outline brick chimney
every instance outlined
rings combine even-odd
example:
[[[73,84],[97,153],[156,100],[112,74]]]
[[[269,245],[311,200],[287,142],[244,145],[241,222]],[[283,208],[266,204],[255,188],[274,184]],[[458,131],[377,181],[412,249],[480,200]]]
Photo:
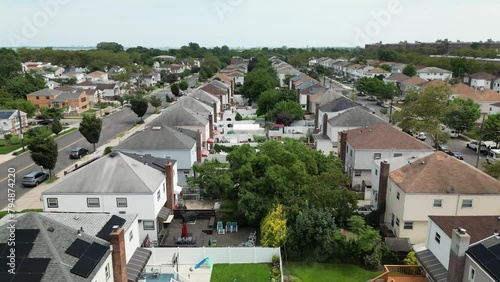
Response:
[[[385,160],[380,163],[379,181],[378,190],[377,200],[376,198],[377,206],[378,209],[386,200],[388,181],[389,174],[390,170],[390,164],[386,161]]]
[[[452,230],[451,247],[449,259],[447,281],[463,281],[465,262],[465,252],[468,250],[470,242],[470,235],[467,234],[465,229],[461,228]]]
[[[110,243],[113,249],[112,252],[113,277],[113,281],[118,282],[127,282],[127,273],[126,256],[125,247],[124,232],[123,228],[117,228],[112,231],[109,238]]]
[[[306,98],[306,108],[305,112],[308,113],[306,112],[310,112],[310,103],[311,103],[310,99],[310,95],[307,95]]]
[[[166,183],[167,201],[165,205],[165,206],[172,211],[174,210],[175,202],[175,194],[174,189],[175,185],[174,180],[174,166],[172,162],[168,161],[166,162],[165,169]]]
[[[228,88],[227,91],[227,102],[228,104],[231,103],[231,88]],[[222,101],[221,102],[222,104]]]
[[[213,122],[217,122],[218,113],[217,108],[217,103],[215,102],[213,102],[213,111],[212,118],[210,118]],[[212,126],[213,128],[213,125]]]
[[[231,81],[231,98],[234,97],[235,89],[235,79],[234,77]]]
[[[315,107],[315,115],[314,126],[314,130],[319,130],[319,109],[320,105],[319,102],[316,102]]]
[[[201,163],[202,161],[202,134],[199,129],[196,134],[196,159],[198,163]]]
[[[325,113],[323,115],[323,136],[327,136],[328,124],[328,115],[329,114]]]
[[[220,107],[220,112],[223,112],[224,110],[224,108],[223,95],[219,95]],[[229,89],[228,90],[229,92]]]
[[[345,167],[346,159],[346,148],[347,132],[343,131],[341,132],[339,132],[339,148],[338,153],[339,151],[339,156],[343,164],[343,167]],[[344,171],[344,168],[343,169]]]

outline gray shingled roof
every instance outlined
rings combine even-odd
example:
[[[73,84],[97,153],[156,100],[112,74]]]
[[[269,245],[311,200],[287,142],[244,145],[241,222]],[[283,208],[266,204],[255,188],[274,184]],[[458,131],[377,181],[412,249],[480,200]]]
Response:
[[[0,119],[9,119],[16,111],[17,110],[0,110]]]
[[[187,108],[194,111],[195,112],[200,113],[204,113],[208,116],[209,113],[213,113],[213,107],[211,104],[210,106],[204,103],[193,97],[187,96],[178,101],[177,103],[171,106],[172,107],[182,107]]]
[[[328,124],[333,127],[360,127],[372,125],[374,124],[385,123],[385,121],[379,117],[367,111],[364,107],[360,106],[356,106],[344,112],[333,117],[328,120]]]
[[[54,99],[53,102],[65,102],[68,100],[73,100],[78,99],[78,98],[81,94],[81,92],[63,92]]]
[[[359,106],[359,104],[345,97],[340,97],[336,99],[325,105],[321,107],[320,108],[321,112],[325,113],[328,112],[336,112],[341,111],[358,106]]]
[[[299,74],[289,79],[292,81],[295,81],[300,79],[306,76],[307,75],[303,73],[299,73]]]
[[[219,88],[226,90],[230,88],[230,86],[225,84],[225,83],[222,82],[217,80],[214,80],[209,83]]]
[[[119,152],[115,152],[115,154],[109,154],[67,175],[42,194],[126,194],[153,194],[164,179],[165,175],[158,171]],[[89,181],[91,177],[92,181]]]
[[[198,89],[192,92],[187,95],[188,97],[192,97],[198,100],[208,104],[212,104],[214,102],[220,102],[220,100],[216,97],[207,92],[200,89]]]
[[[78,238],[89,243],[97,243],[109,247],[110,243],[95,236],[108,221],[111,215],[101,214],[74,214],[52,213],[27,213],[16,215],[16,229],[40,229],[39,233],[36,238],[28,257],[33,258],[50,258],[51,260],[41,281],[46,282],[86,282],[93,278],[104,263],[111,254],[109,249],[100,260],[88,278],[81,277],[70,272],[71,269],[79,259],[70,255],[65,253],[66,249]],[[9,238],[9,230],[5,227],[11,224],[6,220],[2,220],[0,225],[0,238]],[[136,215],[121,215],[119,216],[127,220],[124,227],[128,228],[136,218]],[[78,233],[79,228],[83,226],[84,232],[79,237]],[[53,232],[48,231],[49,226],[53,228]],[[78,216],[78,220],[74,220],[75,216]],[[1,243],[5,243],[2,239]]]
[[[125,155],[133,159],[143,163],[162,172],[165,172],[165,166],[167,162],[170,162],[174,164],[177,162],[176,160],[164,158],[155,157],[150,154],[144,154],[144,155],[133,153],[131,153],[121,152]]]
[[[151,150],[191,150],[195,145],[195,139],[185,135],[179,131],[167,126],[152,126],[145,129],[134,134],[113,148],[117,150]]]
[[[295,89],[300,89],[300,90],[308,88],[316,84],[316,82],[312,80],[308,81],[307,81],[295,86]]]
[[[166,110],[157,118],[150,124],[153,126],[161,125],[170,126],[206,126],[208,123],[208,114],[204,113],[198,113],[192,110],[183,107],[175,106],[178,104],[174,104]]]
[[[51,89],[45,88],[47,89],[42,89],[32,93],[26,95],[29,96],[47,96],[58,95],[62,93],[62,91],[53,89]]]

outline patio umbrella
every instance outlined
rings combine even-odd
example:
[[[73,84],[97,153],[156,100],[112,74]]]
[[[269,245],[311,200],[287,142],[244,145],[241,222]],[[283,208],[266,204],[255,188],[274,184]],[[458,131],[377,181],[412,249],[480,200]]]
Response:
[[[187,238],[189,237],[188,234],[187,226],[185,222],[184,222],[182,227],[182,231],[181,236],[183,238]]]

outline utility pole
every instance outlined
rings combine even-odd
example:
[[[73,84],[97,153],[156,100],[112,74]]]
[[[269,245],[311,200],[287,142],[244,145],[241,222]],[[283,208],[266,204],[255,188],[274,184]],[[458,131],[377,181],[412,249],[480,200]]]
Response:
[[[482,120],[480,130],[480,136],[479,141],[477,145],[477,149],[476,166],[474,167],[478,168],[479,167],[479,163],[481,148],[483,133],[483,129],[484,125],[485,117],[487,114],[488,113],[482,113]]]
[[[25,149],[23,139],[23,130],[22,132],[23,127],[22,123],[21,114],[19,109],[19,105],[18,104],[17,108],[19,124],[19,138],[21,142],[22,148],[23,153]]]
[[[98,97],[99,109],[100,118],[103,118],[102,113],[101,99],[100,96],[101,98],[101,93],[99,92],[97,92]]]

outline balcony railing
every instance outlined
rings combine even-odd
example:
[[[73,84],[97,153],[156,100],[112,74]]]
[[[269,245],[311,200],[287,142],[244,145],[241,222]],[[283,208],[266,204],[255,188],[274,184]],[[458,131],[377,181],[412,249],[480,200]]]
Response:
[[[371,280],[371,282],[384,282],[397,281],[397,277],[425,277],[425,273],[424,269],[420,266],[414,265],[384,265],[384,273]],[[391,280],[388,279],[391,278]]]

